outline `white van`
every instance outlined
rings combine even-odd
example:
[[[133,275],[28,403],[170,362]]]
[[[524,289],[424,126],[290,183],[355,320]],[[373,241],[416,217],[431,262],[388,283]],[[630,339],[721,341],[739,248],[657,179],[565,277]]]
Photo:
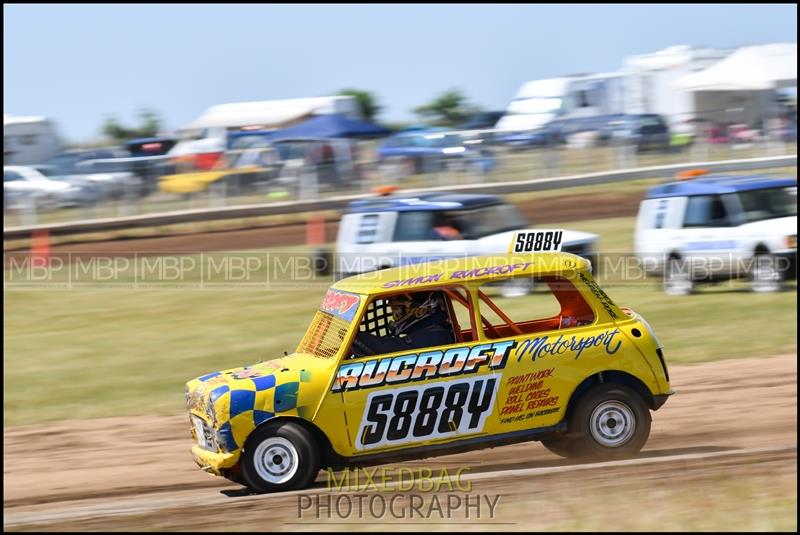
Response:
[[[33,165],[43,163],[63,151],[63,144],[56,131],[54,124],[48,119],[44,117],[20,117],[8,115],[4,115],[4,165]]]
[[[635,251],[647,271],[664,274],[664,292],[674,295],[684,295],[692,292],[696,283],[748,277],[754,291],[765,292],[779,290],[784,279],[796,277],[797,233],[797,214],[796,179],[759,176],[708,176],[659,185],[649,190],[639,209],[634,240]]]
[[[337,278],[387,268],[439,259],[472,255],[501,254],[508,252],[509,246],[517,231],[530,229],[529,224],[515,206],[494,195],[453,193],[425,193],[417,195],[397,195],[352,201],[347,208],[339,225],[333,269]],[[579,255],[596,264],[598,240],[597,234],[574,231],[563,231],[562,251]],[[530,289],[514,285],[501,288],[505,296],[519,295]]]
[[[504,116],[497,122],[496,129],[508,131],[528,131],[540,129],[555,119],[576,119],[622,113],[626,113],[625,86],[627,75],[623,73],[603,73],[597,74],[544,79],[525,82],[508,107]]]

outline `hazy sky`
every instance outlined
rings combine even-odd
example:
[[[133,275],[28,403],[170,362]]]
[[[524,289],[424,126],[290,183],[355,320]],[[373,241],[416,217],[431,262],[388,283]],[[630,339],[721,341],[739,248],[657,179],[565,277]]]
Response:
[[[449,88],[460,88],[475,102],[488,109],[504,109],[523,81],[580,72],[599,72],[619,69],[626,55],[655,52],[670,45],[685,44],[722,48],[778,42],[797,42],[797,5],[729,5],[137,5],[4,5],[4,112],[19,115],[46,115],[56,121],[62,134],[72,141],[96,139],[105,114],[115,114],[125,123],[133,122],[139,107],[154,107],[164,119],[166,128],[175,128],[194,119],[211,105],[229,102],[322,96],[350,86],[374,91],[385,108],[380,118],[389,121],[414,119],[411,109]]]

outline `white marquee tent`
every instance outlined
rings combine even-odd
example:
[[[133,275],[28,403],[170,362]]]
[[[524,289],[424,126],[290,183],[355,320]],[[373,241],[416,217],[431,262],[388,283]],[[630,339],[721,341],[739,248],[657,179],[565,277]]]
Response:
[[[787,87],[797,87],[797,46],[795,42],[787,44],[774,44],[742,47],[727,57],[705,69],[680,78],[673,83],[676,88],[692,91],[749,91],[772,90]]]

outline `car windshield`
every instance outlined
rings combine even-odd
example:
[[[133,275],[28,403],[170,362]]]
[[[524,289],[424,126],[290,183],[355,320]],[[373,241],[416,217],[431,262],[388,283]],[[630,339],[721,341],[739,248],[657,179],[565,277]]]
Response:
[[[41,174],[49,179],[56,179],[60,178],[60,175],[55,167],[47,166],[38,166],[34,168]]]
[[[297,353],[305,353],[322,358],[331,358],[335,356],[341,346],[343,345],[350,326],[350,322],[340,317],[320,310],[316,314],[312,322],[297,349]]]
[[[742,207],[742,223],[748,223],[763,220],[797,215],[797,201],[796,188],[770,188],[742,191],[737,194]]]
[[[297,348],[297,352],[310,354],[322,358],[333,358],[344,343],[347,335],[363,296],[353,293],[333,289],[329,289],[322,302],[306,333]]]

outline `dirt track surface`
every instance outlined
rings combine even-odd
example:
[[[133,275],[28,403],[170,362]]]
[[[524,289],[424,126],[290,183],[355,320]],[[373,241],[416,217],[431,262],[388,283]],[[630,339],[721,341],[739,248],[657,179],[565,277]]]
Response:
[[[796,490],[797,382],[796,354],[768,358],[729,360],[690,366],[674,366],[670,370],[675,395],[654,415],[650,440],[638,459],[607,464],[576,464],[555,456],[535,442],[405,463],[401,465],[456,469],[467,465],[477,491],[505,497],[493,522],[470,525],[478,529],[534,529],[553,524],[530,524],[531,504],[543,490],[568,496],[609,492],[643,492],[657,483],[660,489],[693,492],[705,485],[735,477],[762,479],[766,490],[777,481],[792,478]],[[196,467],[188,453],[191,443],[186,415],[100,419],[4,429],[4,528],[9,529],[113,529],[217,529],[298,530],[304,523],[308,529],[349,529],[354,526],[312,523],[314,519],[298,518],[298,494],[246,496],[238,485],[205,474]],[[383,528],[360,521],[359,528]],[[325,492],[322,472],[319,492]]]
[[[71,252],[73,260],[103,255],[131,257],[135,254],[146,255],[193,253],[219,251],[238,251],[305,244],[306,228],[303,222],[254,228],[146,238],[131,238],[83,243],[77,242],[52,246],[51,255],[67,261],[67,254]],[[587,203],[585,195],[567,195],[526,201],[518,204],[520,210],[528,221],[537,227],[546,224],[635,215],[641,198],[641,193],[636,192],[629,194],[605,193],[592,194],[592,203]],[[327,220],[326,225],[326,242],[334,242],[338,229],[338,220]],[[18,257],[21,262],[28,250],[8,250],[5,255],[7,264],[11,257]]]

